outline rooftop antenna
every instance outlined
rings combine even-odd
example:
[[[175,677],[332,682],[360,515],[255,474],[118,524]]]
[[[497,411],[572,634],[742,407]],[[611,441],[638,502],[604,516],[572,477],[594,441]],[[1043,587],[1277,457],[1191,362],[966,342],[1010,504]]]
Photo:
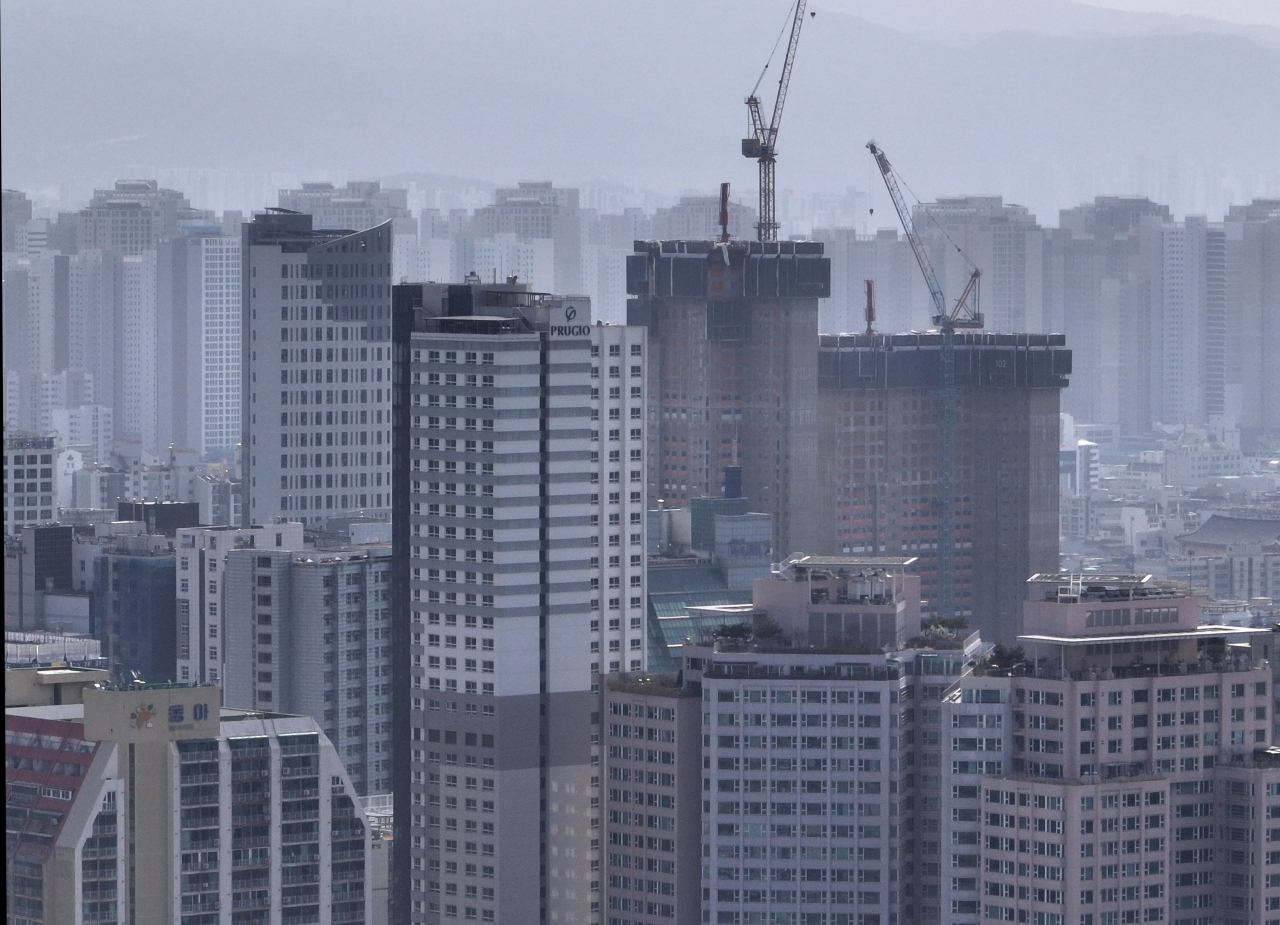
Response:
[[[731,240],[728,228],[729,220],[729,200],[730,182],[723,182],[720,187],[719,210],[719,222],[721,229],[721,233],[719,239],[719,243],[727,243]]]

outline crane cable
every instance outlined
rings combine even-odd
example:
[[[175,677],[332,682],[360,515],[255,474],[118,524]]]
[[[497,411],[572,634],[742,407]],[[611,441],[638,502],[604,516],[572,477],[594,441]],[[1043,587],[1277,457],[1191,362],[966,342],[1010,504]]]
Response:
[[[930,209],[919,198],[900,175],[896,175],[899,182],[905,188],[915,201],[916,205],[920,206],[921,210],[938,229],[969,266],[970,270],[975,270],[979,269],[968,255],[951,237],[947,231],[935,217]]]
[[[794,18],[794,14],[791,12],[794,8],[795,4],[791,4],[788,8],[788,16],[786,21],[785,21],[773,48],[752,91],[751,96],[755,97],[759,87],[777,49],[780,44],[782,37],[787,33],[788,27]]]

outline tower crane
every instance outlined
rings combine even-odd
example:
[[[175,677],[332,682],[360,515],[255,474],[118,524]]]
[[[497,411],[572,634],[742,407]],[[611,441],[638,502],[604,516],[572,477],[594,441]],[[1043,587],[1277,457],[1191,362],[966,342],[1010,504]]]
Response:
[[[770,123],[765,126],[757,91],[770,64],[766,64],[751,94],[746,101],[749,113],[751,136],[742,140],[742,154],[759,162],[759,203],[758,240],[762,242],[777,241],[778,225],[776,218],[775,174],[776,158],[776,141],[789,84],[795,54],[803,23],[807,0],[796,0],[789,39]]]
[[[933,324],[939,328],[942,338],[938,403],[939,447],[939,511],[937,549],[938,589],[935,616],[954,618],[954,434],[957,405],[957,392],[955,376],[955,329],[982,329],[984,322],[979,307],[979,285],[981,270],[974,266],[965,289],[949,310],[942,289],[917,232],[893,169],[883,151],[872,140],[867,145],[879,168],[928,289],[934,306]]]

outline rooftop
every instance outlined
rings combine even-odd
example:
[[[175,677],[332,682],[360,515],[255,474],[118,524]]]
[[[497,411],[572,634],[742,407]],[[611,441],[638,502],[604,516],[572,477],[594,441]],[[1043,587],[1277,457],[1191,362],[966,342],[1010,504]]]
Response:
[[[1190,544],[1221,545],[1280,545],[1280,519],[1258,519],[1231,517],[1215,514],[1196,530],[1178,537],[1179,541],[1185,546]]]

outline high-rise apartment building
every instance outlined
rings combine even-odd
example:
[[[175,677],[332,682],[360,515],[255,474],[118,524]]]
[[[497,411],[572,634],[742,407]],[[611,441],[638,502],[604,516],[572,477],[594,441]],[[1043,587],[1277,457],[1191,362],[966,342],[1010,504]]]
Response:
[[[300,189],[280,190],[278,204],[282,208],[311,215],[316,229],[365,229],[402,219],[413,221],[408,209],[407,189],[383,188],[379,181],[351,181],[343,188],[336,187],[332,182],[303,182]]]
[[[1002,333],[1044,333],[1042,295],[1042,230],[1025,206],[1004,203],[1001,196],[969,196],[942,199],[915,207],[913,221],[929,253],[945,293],[962,293],[974,266],[982,268],[981,307],[987,330]],[[928,311],[928,292],[923,290],[924,306]]]
[[[937,733],[924,732],[942,692],[964,674],[980,649],[979,635],[967,630],[921,635],[919,577],[909,573],[911,558],[863,556],[816,557],[795,555],[779,565],[772,577],[755,581],[749,638],[726,634],[710,646],[685,646],[684,675],[701,684],[703,719],[703,919],[715,922],[822,922],[839,925],[888,925],[893,922],[952,923],[936,910],[944,827]],[[998,773],[1008,770],[996,761],[986,769]]]
[[[2,250],[6,254],[16,251],[16,230],[18,226],[30,221],[32,217],[32,203],[25,193],[17,190],[3,189],[3,213],[0,222],[3,230],[2,237]]]
[[[125,257],[122,262],[121,293],[118,322],[120,329],[120,394],[118,398],[119,417],[114,422],[115,436],[132,441],[153,452],[162,450],[158,440],[158,400],[160,389],[157,360],[162,354],[159,338],[160,324],[156,291],[157,273],[156,251],[147,250],[137,255]],[[183,369],[187,376],[192,371]],[[106,455],[96,457],[105,460]]]
[[[161,346],[155,366],[158,380],[156,453],[172,447],[195,451],[207,457],[231,458],[242,437],[241,410],[242,390],[241,237],[200,228],[162,242],[157,249],[157,341]]]
[[[927,329],[933,312],[929,295],[907,240],[894,229],[880,229],[873,235],[858,234],[853,228],[818,228],[813,231],[813,239],[823,243],[825,252],[831,262],[831,296],[820,305],[820,330],[825,333],[857,332],[866,330],[866,281],[873,281],[874,320],[872,329],[883,332],[902,332]]]
[[[953,788],[951,844],[972,846],[951,857],[952,878],[944,878],[942,918],[956,925],[976,925],[979,921],[1145,922],[1265,922],[1266,910],[1280,908],[1279,854],[1269,848],[1275,838],[1267,820],[1280,816],[1280,765],[1268,750],[1271,671],[1249,646],[1265,630],[1196,624],[1200,603],[1182,588],[1143,576],[1076,576],[1050,574],[1033,576],[1021,644],[1028,659],[1019,671],[966,676],[943,700],[943,772]],[[1009,756],[1004,771],[975,776],[994,751]]]
[[[320,725],[346,767],[356,791],[362,796],[389,792],[391,772],[391,689],[390,548],[386,545],[300,551],[273,547],[246,547],[227,551],[221,575],[223,611],[223,687],[229,704],[248,709],[262,709],[309,715]]]
[[[241,426],[245,524],[263,523],[282,515],[312,526],[356,508],[386,516],[390,508],[390,297],[392,229],[389,223],[358,232],[313,229],[311,216],[272,209],[244,225],[242,261]]]
[[[160,188],[155,180],[117,181],[112,190],[97,190],[87,207],[80,212],[76,223],[77,251],[110,250],[126,255],[137,255],[155,248],[165,238],[176,234],[184,223],[207,223],[213,221],[213,213],[192,208],[186,197],[178,191]]]
[[[1275,308],[1280,305],[1280,200],[1271,199],[1231,208],[1224,222],[1226,270],[1227,358],[1225,382],[1227,417],[1238,416],[1243,448],[1253,451],[1260,437],[1280,435],[1280,406],[1270,397],[1280,393],[1280,365],[1274,361],[1280,354],[1280,317]]]
[[[572,188],[556,188],[549,181],[539,182],[520,182],[516,188],[500,188],[494,191],[494,205],[476,209],[471,220],[468,237],[475,240],[487,239],[499,234],[510,233],[522,240],[549,239],[553,247],[553,292],[577,295],[581,290],[581,221],[579,213],[579,190]],[[486,268],[473,265],[474,253],[463,253],[464,269],[467,273],[473,270],[485,277]]]
[[[280,191],[278,203],[280,207],[312,215],[317,229],[366,229],[388,222],[392,222],[392,278],[398,280],[427,278],[414,275],[419,265],[417,221],[408,210],[408,193],[406,189],[383,188],[379,181],[349,181],[343,189],[328,182],[303,182],[300,189]],[[447,274],[434,278],[449,278]]]
[[[601,855],[600,746],[592,737],[598,726],[600,676],[644,669],[646,332],[638,327],[591,325],[590,306],[584,298],[543,296],[515,283],[494,285],[415,284],[395,287],[395,580],[394,584],[395,728],[412,731],[394,756],[397,829],[395,875],[407,907],[396,913],[405,922],[486,921],[599,922],[601,897],[598,870]]]
[[[1183,223],[1145,223],[1151,272],[1149,394],[1153,424],[1193,426],[1206,424],[1210,416],[1224,414],[1226,365],[1225,238],[1221,225],[1212,226],[1201,216],[1188,216]]]
[[[219,925],[248,922],[351,923],[370,921],[371,835],[353,787],[330,743],[310,718],[222,708],[216,687],[164,683],[72,692],[65,683],[56,688],[71,699],[44,706],[6,707],[7,907],[12,921],[52,925],[123,922],[145,925]]]
[[[177,623],[176,634],[177,658],[176,681],[223,685],[229,638],[227,619],[234,606],[241,607],[236,619],[245,620],[244,601],[227,596],[232,589],[227,574],[228,553],[236,549],[260,550],[265,553],[300,550],[304,547],[302,524],[278,521],[268,526],[234,527],[190,527],[177,530],[176,607]],[[255,651],[263,653],[284,652],[279,647],[285,640],[259,642]],[[225,688],[229,699],[248,697],[248,690]]]
[[[652,237],[659,240],[714,240],[721,232],[719,221],[719,198],[715,196],[682,196],[676,205],[655,210],[650,223]],[[755,209],[731,201],[728,205],[729,233],[736,240],[751,240],[758,217]]]
[[[600,919],[614,925],[693,925],[701,921],[702,813],[701,765],[702,705],[696,685],[684,684],[679,674],[628,674],[609,675],[603,683],[600,734],[604,743],[601,794],[605,832],[600,858],[587,867],[589,876],[603,887],[604,911]]]
[[[814,451],[818,436],[817,379],[818,300],[830,295],[830,267],[819,242],[735,242],[725,245],[692,241],[636,242],[636,253],[628,258],[628,323],[648,327],[650,346],[648,363],[651,391],[647,477],[650,496],[683,507],[693,498],[721,496],[723,466],[741,465],[744,494],[754,509],[774,516],[776,554],[819,549],[817,461]]]
[[[955,364],[958,395],[952,476],[955,532],[954,571],[955,607],[991,640],[1011,643],[1019,631],[1027,574],[1057,566],[1059,398],[1072,364],[1061,335],[1004,335],[957,332]],[[819,352],[818,397],[819,534],[832,553],[918,556],[926,601],[935,602],[940,467],[937,420],[941,335],[909,335],[823,335]]]

